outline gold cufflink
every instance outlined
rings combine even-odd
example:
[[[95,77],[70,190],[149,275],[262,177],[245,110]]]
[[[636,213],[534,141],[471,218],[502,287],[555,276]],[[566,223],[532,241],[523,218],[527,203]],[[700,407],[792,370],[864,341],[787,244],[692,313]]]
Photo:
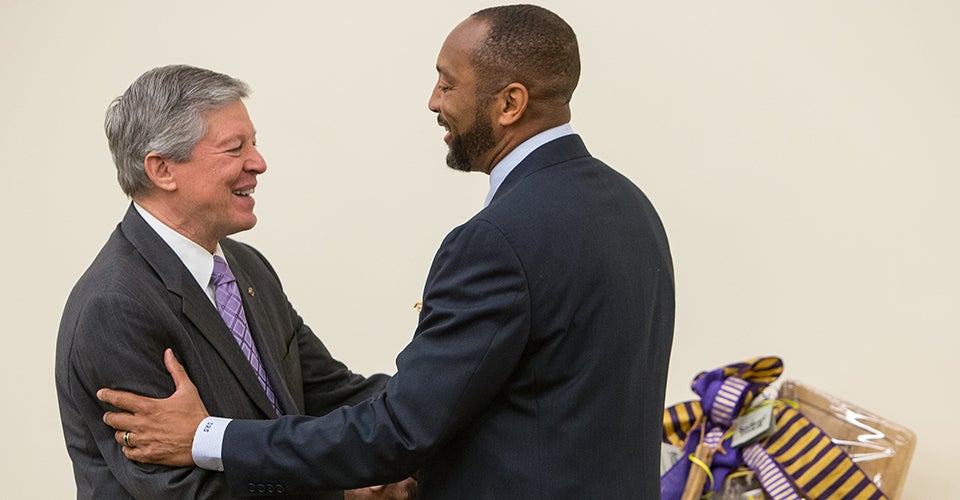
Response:
[[[413,306],[413,308],[420,312],[422,309],[423,304],[422,301],[417,301]]]

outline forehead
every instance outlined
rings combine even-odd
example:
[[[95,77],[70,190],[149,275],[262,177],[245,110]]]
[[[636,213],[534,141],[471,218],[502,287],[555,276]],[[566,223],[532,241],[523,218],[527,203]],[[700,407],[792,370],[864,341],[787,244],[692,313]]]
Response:
[[[446,38],[438,56],[437,68],[441,75],[452,77],[459,76],[474,75],[474,69],[471,62],[471,58],[484,40],[487,32],[487,24],[472,18],[468,18],[455,27]]]
[[[205,114],[205,120],[207,131],[203,140],[209,140],[214,142],[229,139],[238,136],[249,136],[254,134],[255,132],[252,122],[249,117],[246,107],[242,101],[236,101],[222,107],[210,111]]]

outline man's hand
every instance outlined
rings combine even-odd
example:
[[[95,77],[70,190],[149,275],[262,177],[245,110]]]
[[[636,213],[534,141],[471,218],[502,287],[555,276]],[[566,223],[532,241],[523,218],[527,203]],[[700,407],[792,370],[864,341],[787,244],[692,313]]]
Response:
[[[417,482],[412,478],[408,478],[400,482],[384,485],[344,491],[344,500],[415,500],[417,497]]]
[[[176,390],[168,399],[147,398],[133,393],[103,388],[97,392],[97,398],[127,412],[106,412],[103,419],[106,424],[116,429],[115,437],[127,458],[139,462],[177,466],[193,466],[192,447],[194,435],[201,421],[209,415],[199,397],[197,390],[182,365],[178,362],[171,349],[167,349],[164,354],[164,363],[175,384]]]

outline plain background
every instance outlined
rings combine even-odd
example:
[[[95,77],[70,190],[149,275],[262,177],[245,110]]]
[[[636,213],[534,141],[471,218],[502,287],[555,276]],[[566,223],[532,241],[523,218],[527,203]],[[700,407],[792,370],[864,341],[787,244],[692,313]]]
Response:
[[[953,452],[960,444],[953,426],[958,405],[950,388],[957,348],[960,265],[958,138],[960,127],[959,3],[945,1],[652,1],[558,0],[543,2],[573,25],[581,44],[583,75],[573,102],[573,124],[592,152],[640,185],[659,209],[672,242],[678,294],[677,320],[667,403],[693,399],[688,384],[697,372],[760,355],[780,355],[788,377],[821,388],[914,429],[919,439],[904,499],[945,498],[956,491]],[[59,424],[53,377],[54,348],[60,313],[70,289],[123,215],[128,203],[118,188],[102,129],[106,105],[147,68],[182,62],[225,72],[249,82],[255,93],[247,103],[269,168],[256,191],[258,227],[239,236],[270,257],[296,307],[337,356],[359,372],[394,371],[393,359],[411,337],[426,271],[443,236],[478,210],[488,187],[486,175],[455,173],[444,166],[443,132],[425,105],[435,80],[435,55],[450,28],[487,3],[468,1],[280,2],[232,1],[95,2],[3,0],[0,6],[0,157],[5,185],[0,304],[4,325],[1,481],[4,498],[70,498],[75,490]]]

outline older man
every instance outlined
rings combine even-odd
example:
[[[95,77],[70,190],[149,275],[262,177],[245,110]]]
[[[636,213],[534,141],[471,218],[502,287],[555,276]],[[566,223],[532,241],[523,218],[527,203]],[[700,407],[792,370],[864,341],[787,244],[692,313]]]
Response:
[[[388,379],[384,374],[365,379],[335,360],[287,301],[275,272],[259,251],[226,237],[255,226],[253,193],[267,166],[256,147],[256,133],[242,100],[249,93],[245,83],[225,75],[189,66],[166,66],[143,73],[107,110],[106,131],[121,187],[133,200],[124,218],[71,293],[62,318],[57,345],[56,382],[66,444],[74,466],[78,498],[103,499],[144,498],[232,498],[222,474],[200,470],[135,464],[126,459],[115,445],[114,431],[101,421],[108,407],[96,399],[96,390],[104,385],[159,397],[175,390],[163,363],[163,353],[169,346],[195,377],[200,399],[216,414],[248,419],[273,419],[279,415],[320,414],[379,395]],[[348,498],[386,498],[387,491],[409,487],[408,483],[394,487],[351,492]],[[342,491],[304,491],[302,498],[343,498]],[[124,446],[136,446],[125,433]]]
[[[164,401],[104,390],[100,396],[136,414],[112,412],[104,418],[115,428],[130,430],[140,447],[125,450],[128,457],[141,461],[188,464],[223,470],[234,492],[265,484],[282,484],[287,491],[395,480],[417,469],[421,499],[589,499],[658,498],[661,417],[674,320],[673,271],[666,235],[651,202],[630,181],[592,156],[569,126],[571,98],[581,69],[574,31],[557,15],[533,5],[493,7],[475,13],[452,30],[436,59],[439,78],[428,105],[445,129],[451,168],[490,173],[491,187],[484,210],[446,236],[426,281],[420,321],[413,340],[398,357],[398,370],[382,397],[319,418],[287,417],[268,422],[204,418],[216,412],[191,399],[187,374],[174,365],[171,372],[184,389]]]

